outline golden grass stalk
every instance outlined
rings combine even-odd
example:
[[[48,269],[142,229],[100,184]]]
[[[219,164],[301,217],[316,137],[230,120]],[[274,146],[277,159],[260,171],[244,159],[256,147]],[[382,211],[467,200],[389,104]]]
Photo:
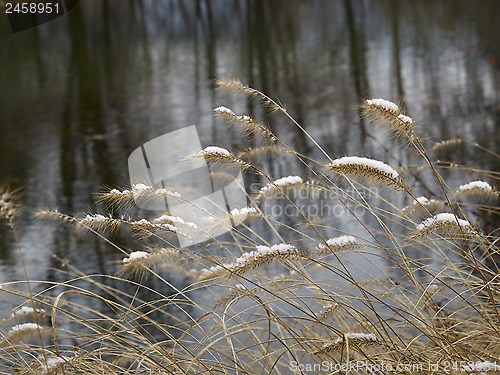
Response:
[[[216,163],[223,163],[236,166],[240,168],[245,169],[249,168],[253,165],[243,160],[238,158],[231,153],[227,150],[221,147],[213,146],[209,146],[204,149],[200,152],[188,156],[187,159],[197,159],[202,158],[209,162]]]
[[[449,139],[451,140],[447,140],[435,143],[432,148],[433,153],[437,155],[453,150],[457,148],[461,145],[463,144],[463,143],[462,139]]]
[[[441,213],[425,220],[418,224],[412,236],[413,239],[427,237],[432,234],[462,234],[462,232],[467,235],[476,235],[477,233],[472,225],[467,220],[461,219],[451,213]]]
[[[230,79],[228,80],[217,80],[216,84],[221,88],[229,91],[242,93],[246,96],[253,98],[253,97],[257,97],[261,100],[264,105],[273,110],[281,110],[281,108],[277,106],[275,102],[265,95],[259,91],[247,85],[243,84],[240,80],[234,79]]]
[[[490,204],[495,203],[499,200],[500,193],[492,188],[487,182],[481,181],[473,181],[469,183],[460,186],[458,191],[454,194],[456,198],[464,197],[478,203],[483,203]]]
[[[16,195],[6,186],[0,186],[0,219],[5,219],[12,222],[17,213]]]
[[[342,176],[348,175],[366,180],[373,183],[380,183],[395,187],[398,190],[408,190],[408,189],[399,175],[398,172],[388,165],[380,161],[363,157],[350,156],[346,157],[343,157],[333,160],[333,162],[327,165],[328,169]]]
[[[323,306],[323,310],[316,314],[318,321],[321,322],[325,321],[327,319],[337,311],[339,307],[339,303],[333,302],[335,303],[330,303]]]
[[[371,333],[347,333],[332,342],[325,343],[322,348],[314,354],[325,354],[334,351],[340,351],[344,346],[349,345],[350,348],[358,349],[365,346],[374,346],[380,344],[378,339],[376,335]]]
[[[114,231],[118,228],[120,224],[120,220],[115,219],[109,216],[105,216],[101,214],[87,214],[85,217],[78,220],[77,223],[80,227],[86,228],[90,228],[96,230],[103,230]]]
[[[148,270],[153,269],[163,263],[178,259],[180,254],[180,250],[176,248],[156,248],[149,251],[136,251],[129,254],[129,256],[123,259],[123,271],[129,275],[136,277],[147,274]]]
[[[257,246],[255,250],[243,254],[232,262],[216,265],[208,269],[202,269],[200,273],[200,280],[206,280],[221,277],[240,276],[252,269],[272,262],[273,261],[289,259],[297,259],[303,255],[295,246],[283,243],[270,246]]]
[[[47,335],[52,333],[52,329],[47,327],[43,327],[35,323],[23,323],[14,326],[10,329],[0,342],[0,347],[10,346],[21,341],[24,341],[32,338],[36,338],[42,335]]]
[[[141,220],[134,221],[129,223],[132,230],[139,232],[148,234],[154,231],[161,231],[168,232],[177,233],[178,231],[177,227],[171,224],[167,223],[159,223],[151,222],[146,219],[139,219]]]
[[[360,249],[366,246],[358,241],[355,237],[348,235],[342,236],[326,240],[326,244],[319,244],[316,249],[315,253],[318,255],[333,252],[338,252],[344,250],[351,250]]]
[[[41,308],[37,308],[33,309],[33,307],[27,306],[22,306],[21,308],[17,309],[14,311],[9,319],[27,319],[36,320],[40,319],[44,317],[46,313],[46,310]]]
[[[217,115],[221,115],[231,124],[235,124],[239,125],[238,129],[242,131],[244,137],[255,138],[253,137],[262,136],[264,141],[267,143],[272,143],[276,142],[277,138],[269,127],[259,123],[254,119],[250,116],[246,115],[237,115],[229,108],[222,106],[215,108],[214,110]]]
[[[361,105],[361,109],[364,115],[368,116],[372,119],[376,121],[377,124],[388,128],[395,138],[411,140],[415,138],[414,127],[414,120],[410,117],[402,113],[399,106],[395,103],[387,100],[378,98],[379,99],[368,99]]]
[[[241,284],[237,284],[232,287],[230,292],[223,296],[217,299],[216,303],[214,305],[214,309],[220,308],[225,306],[236,299],[241,297],[250,295],[250,291],[243,285]]]
[[[156,188],[152,186],[140,183],[132,185],[134,186],[130,189],[121,190],[114,188],[99,194],[99,201],[104,202],[110,205],[120,208],[127,208],[133,205],[136,199],[140,199],[146,201],[154,201],[161,199],[171,198],[182,200],[181,194],[164,188]]]
[[[258,147],[250,148],[238,154],[238,158],[246,160],[250,160],[257,159],[262,157],[280,153],[288,153],[287,149],[281,145],[277,144],[271,144],[269,145],[265,145]]]
[[[442,211],[444,207],[444,202],[439,200],[430,199],[423,197],[417,197],[415,201],[411,204],[405,207],[400,211],[407,216],[417,216],[426,215],[429,213],[434,214],[432,213],[437,213]]]
[[[259,193],[256,198],[257,200],[261,199],[277,194],[282,194],[286,193],[286,189],[295,188],[307,186],[303,181],[301,177],[297,176],[287,176],[273,181],[260,189]]]

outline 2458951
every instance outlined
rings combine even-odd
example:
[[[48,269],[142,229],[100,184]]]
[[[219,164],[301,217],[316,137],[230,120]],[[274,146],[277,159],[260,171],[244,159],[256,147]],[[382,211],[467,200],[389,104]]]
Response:
[[[5,5],[5,13],[10,14],[43,14],[60,13],[60,4],[56,2],[52,3],[48,2],[26,2],[13,4],[7,2]]]

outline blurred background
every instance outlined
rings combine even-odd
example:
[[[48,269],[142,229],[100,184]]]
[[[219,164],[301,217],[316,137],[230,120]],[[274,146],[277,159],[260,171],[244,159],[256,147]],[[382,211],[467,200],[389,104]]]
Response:
[[[197,124],[203,146],[219,145],[236,152],[251,146],[212,114],[214,106],[225,105],[240,113],[251,113],[269,122],[280,138],[298,151],[321,161],[325,158],[286,118],[265,113],[256,102],[215,89],[215,78],[237,78],[285,104],[290,113],[332,157],[347,155],[373,156],[396,166],[414,161],[402,146],[393,145],[385,133],[372,128],[359,115],[356,106],[367,97],[380,97],[400,102],[420,125],[421,133],[431,142],[460,136],[500,153],[500,2],[493,0],[473,1],[309,0],[82,0],[65,16],[35,28],[13,34],[4,13],[0,19],[0,180],[20,188],[24,213],[18,227],[29,277],[33,280],[65,281],[68,264],[85,273],[115,274],[122,255],[98,238],[78,235],[70,228],[33,219],[33,211],[49,208],[77,216],[100,209],[94,196],[105,187],[128,185],[127,155],[146,141],[182,127]],[[4,226],[0,226],[0,282],[25,279],[13,234]],[[460,155],[460,162],[473,168],[500,170],[499,159],[478,151]],[[306,173],[299,165],[276,158],[269,160],[266,168],[276,177]],[[0,297],[8,309],[1,312],[7,316],[19,301],[5,292]],[[124,243],[125,248],[133,250],[136,243]],[[470,180],[482,178],[475,171]]]

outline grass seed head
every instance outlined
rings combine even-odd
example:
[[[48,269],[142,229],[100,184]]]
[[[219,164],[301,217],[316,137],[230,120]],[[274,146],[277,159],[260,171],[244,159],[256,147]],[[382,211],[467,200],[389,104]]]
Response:
[[[327,167],[332,171],[341,175],[348,175],[366,180],[375,183],[382,183],[394,187],[398,190],[407,190],[407,188],[397,171],[388,165],[380,161],[362,157],[350,156],[346,156],[334,160]]]

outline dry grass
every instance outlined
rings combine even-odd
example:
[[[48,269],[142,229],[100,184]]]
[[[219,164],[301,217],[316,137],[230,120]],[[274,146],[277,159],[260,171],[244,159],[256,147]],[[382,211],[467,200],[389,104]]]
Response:
[[[113,209],[112,214],[94,214],[77,220],[57,212],[45,212],[39,216],[53,216],[77,228],[82,226],[112,246],[123,258],[117,275],[87,275],[69,267],[70,280],[63,285],[46,281],[44,290],[37,294],[21,292],[17,282],[2,285],[5,292],[24,296],[29,304],[45,310],[47,316],[24,317],[46,328],[4,334],[0,357],[7,372],[25,374],[199,374],[313,373],[390,374],[493,373],[485,370],[489,363],[500,363],[500,333],[498,247],[499,230],[483,233],[482,219],[499,211],[497,203],[471,191],[454,195],[415,132],[413,124],[389,103],[378,101],[363,106],[364,115],[380,124],[385,122],[388,129],[400,139],[406,137],[405,145],[423,159],[419,169],[428,169],[435,180],[427,183],[435,200],[416,198],[403,177],[384,166],[376,169],[367,164],[331,164],[330,170],[342,174],[351,192],[331,181],[322,161],[307,162],[279,139],[273,139],[278,146],[257,146],[266,151],[284,150],[304,164],[315,184],[297,178],[275,179],[250,157],[241,159],[230,152],[206,155],[215,163],[230,163],[260,178],[264,189],[249,195],[251,216],[228,235],[211,239],[194,249],[179,248],[165,235],[190,222],[167,216],[142,221],[128,211],[135,191],[109,189],[100,196]],[[356,233],[346,233],[328,223],[327,217],[312,221],[294,195],[300,189],[330,193],[359,229]],[[221,82],[221,87],[263,100],[264,104],[291,119],[292,124],[303,130],[284,108],[269,97],[237,81]],[[217,112],[248,135],[275,137],[255,120],[219,108]],[[123,249],[105,235],[109,228],[135,237],[135,250]],[[296,212],[293,221],[267,214],[262,208],[270,200],[287,204],[287,215]],[[4,189],[3,216],[15,231],[14,215],[8,214],[9,191]],[[175,196],[175,192],[142,187],[139,194],[155,196]],[[385,184],[386,188],[372,200],[363,194],[372,184]],[[467,183],[470,171],[455,167]],[[94,308],[90,301],[100,301],[107,309]],[[411,201],[405,209],[400,204],[405,194]],[[127,287],[113,288],[107,281],[116,281]],[[352,204],[364,208],[359,215]],[[246,150],[246,156],[263,152]],[[175,285],[180,276],[186,282]],[[369,272],[379,270],[376,278]],[[497,194],[495,188],[485,194]],[[440,145],[435,151],[450,145]]]

